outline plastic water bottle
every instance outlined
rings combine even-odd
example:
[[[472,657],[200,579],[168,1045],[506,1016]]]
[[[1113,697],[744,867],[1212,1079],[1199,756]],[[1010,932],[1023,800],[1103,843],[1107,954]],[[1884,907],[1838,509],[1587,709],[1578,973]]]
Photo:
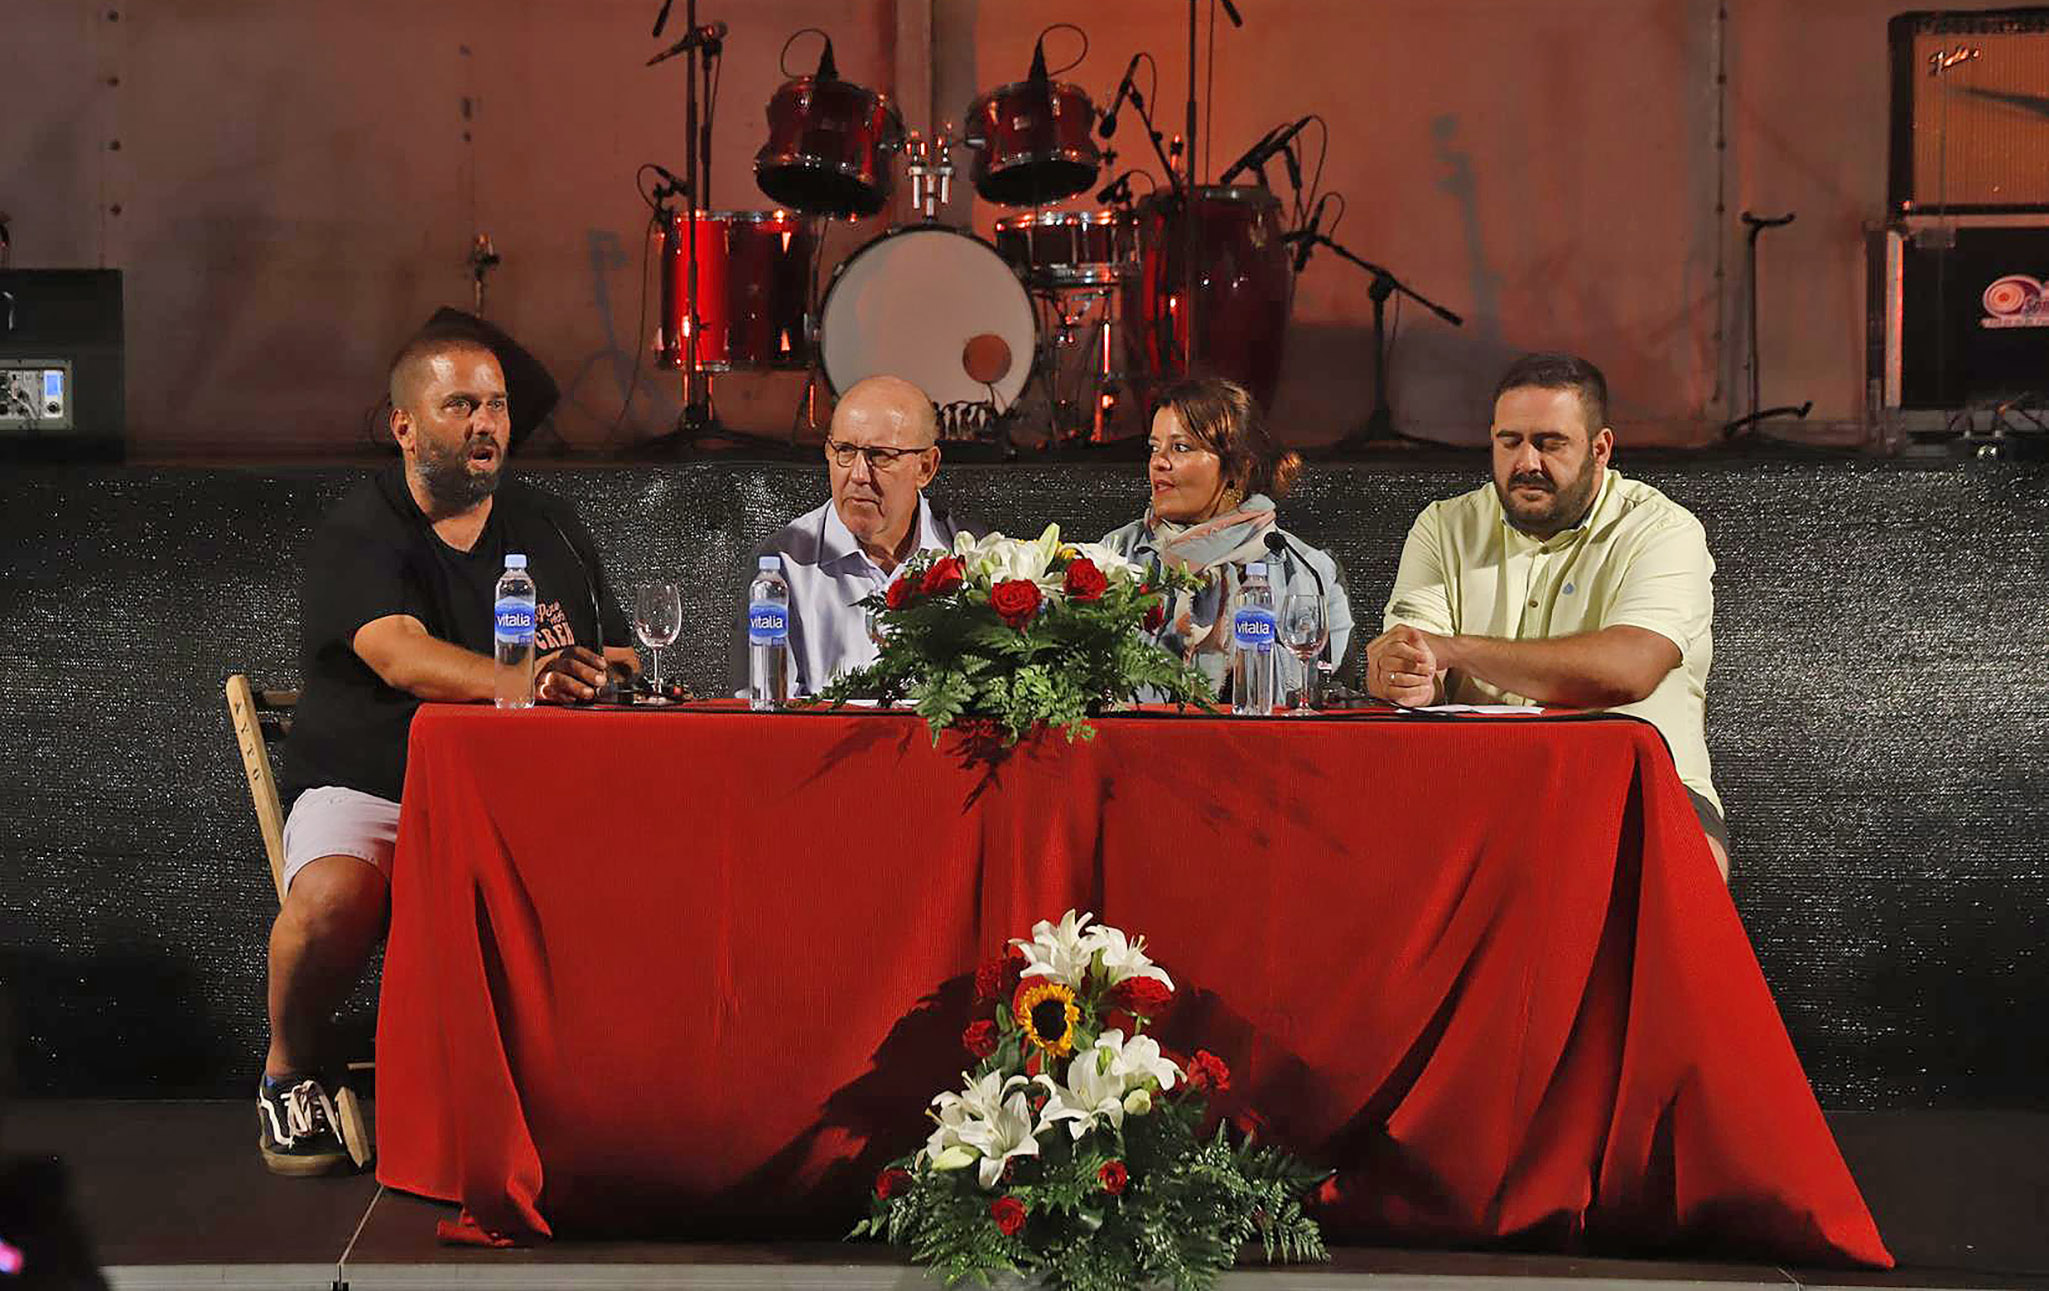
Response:
[[[789,587],[780,572],[780,557],[770,555],[759,557],[758,572],[749,589],[748,626],[750,669],[749,700],[752,711],[771,711],[783,706],[788,697],[787,676],[787,648],[789,632]]]
[[[1278,623],[1273,593],[1267,581],[1264,561],[1247,564],[1233,612],[1233,639],[1235,648],[1232,667],[1233,712],[1238,715],[1271,716],[1276,700],[1278,652]]]
[[[535,656],[536,587],[527,570],[527,556],[515,553],[506,555],[505,570],[497,584],[494,597],[495,703],[499,709],[526,709],[533,704]]]

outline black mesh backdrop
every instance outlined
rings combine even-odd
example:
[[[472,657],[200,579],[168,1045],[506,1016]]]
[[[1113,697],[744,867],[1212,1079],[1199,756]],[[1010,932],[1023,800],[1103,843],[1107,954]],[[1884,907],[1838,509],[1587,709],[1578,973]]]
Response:
[[[1828,1107],[2046,1106],[2034,1044],[2049,1031],[2049,955],[2043,945],[2049,815],[2049,470],[2039,467],[1766,462],[1661,464],[1641,471],[1703,517],[1721,568],[1709,737],[1735,840],[1738,901],[1800,1053]],[[271,684],[295,683],[297,555],[318,516],[362,471],[112,470],[48,468],[0,480],[0,786],[0,970],[16,1003],[22,1088],[73,1095],[243,1094],[263,1042],[263,946],[274,902],[219,690],[232,670]],[[699,589],[673,665],[704,693],[720,689],[748,552],[774,524],[824,499],[823,469],[708,464],[545,472],[540,482],[578,500],[617,582],[664,571]],[[1361,621],[1376,622],[1407,523],[1424,502],[1478,483],[1480,461],[1438,467],[1314,470],[1283,510],[1288,526],[1342,556]],[[1138,511],[1137,466],[948,467],[933,492],[957,510],[1018,534],[1055,518],[1071,534],[1094,538]]]

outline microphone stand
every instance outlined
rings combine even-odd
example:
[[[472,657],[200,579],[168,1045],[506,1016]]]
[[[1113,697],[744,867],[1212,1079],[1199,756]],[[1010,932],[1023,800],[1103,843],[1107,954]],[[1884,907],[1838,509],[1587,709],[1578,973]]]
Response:
[[[698,344],[703,322],[699,307],[700,264],[697,212],[710,207],[704,185],[710,173],[710,133],[708,120],[700,126],[700,77],[709,82],[711,61],[721,56],[722,40],[693,43],[685,52],[686,93],[685,112],[686,161],[684,181],[685,225],[681,238],[684,262],[685,315],[683,321],[682,354],[684,407],[673,435],[687,448],[717,430],[716,416],[711,405],[708,374],[701,367]],[[700,30],[696,0],[685,0],[685,32],[696,33]],[[665,226],[665,252],[668,248],[668,230]]]
[[[1463,326],[1463,318],[1417,292],[1384,267],[1364,259],[1327,236],[1314,232],[1301,240],[1324,247],[1372,275],[1373,280],[1368,292],[1373,305],[1375,403],[1365,427],[1343,438],[1333,447],[1340,452],[1408,438],[1395,431],[1388,396],[1387,366],[1386,301],[1398,291],[1454,326]]]
[[[1739,217],[1748,230],[1746,254],[1747,337],[1747,369],[1749,408],[1747,413],[1724,424],[1722,434],[1725,440],[1735,439],[1743,431],[1756,429],[1762,422],[1784,416],[1803,421],[1812,409],[1812,401],[1761,409],[1761,384],[1758,325],[1759,310],[1758,245],[1760,237],[1767,229],[1786,226],[1795,220],[1795,212],[1779,217],[1763,217],[1746,210]]]
[[[1198,79],[1198,0],[1189,0],[1187,25],[1188,81],[1184,138],[1185,183],[1181,184],[1185,227],[1181,303],[1188,338],[1184,350],[1184,375],[1193,375],[1197,369],[1201,348],[1198,329],[1197,288],[1200,281],[1197,256],[1200,243],[1197,225],[1197,159],[1196,155],[1198,108],[1196,88]],[[1243,19],[1232,0],[1220,0],[1230,21],[1236,27],[1244,27]]]

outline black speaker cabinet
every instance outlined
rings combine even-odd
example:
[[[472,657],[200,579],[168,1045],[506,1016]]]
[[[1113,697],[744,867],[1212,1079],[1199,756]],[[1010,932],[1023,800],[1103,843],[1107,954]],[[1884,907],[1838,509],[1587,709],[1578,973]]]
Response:
[[[1874,235],[1871,251],[1871,369],[1884,409],[1954,410],[2049,393],[2049,215],[1909,217]]]
[[[2049,209],[2049,8],[1905,13],[1892,19],[1888,29],[1892,77],[1889,199],[1894,214],[1941,212],[2014,212]]]
[[[125,442],[125,397],[122,277],[119,270],[0,270],[0,455],[18,459],[119,459]]]

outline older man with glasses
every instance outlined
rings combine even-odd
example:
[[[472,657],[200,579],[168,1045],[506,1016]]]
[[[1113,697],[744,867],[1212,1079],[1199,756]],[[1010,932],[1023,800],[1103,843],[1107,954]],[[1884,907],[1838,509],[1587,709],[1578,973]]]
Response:
[[[840,397],[823,447],[830,478],[831,500],[778,529],[756,554],[778,556],[791,589],[790,682],[792,695],[814,694],[838,673],[871,662],[876,653],[859,600],[884,590],[903,564],[921,549],[949,550],[958,531],[979,531],[956,522],[923,496],[940,464],[935,408],[922,389],[898,377],[879,376],[861,380]],[[736,692],[744,693],[747,680],[745,616],[735,625],[734,674]]]

